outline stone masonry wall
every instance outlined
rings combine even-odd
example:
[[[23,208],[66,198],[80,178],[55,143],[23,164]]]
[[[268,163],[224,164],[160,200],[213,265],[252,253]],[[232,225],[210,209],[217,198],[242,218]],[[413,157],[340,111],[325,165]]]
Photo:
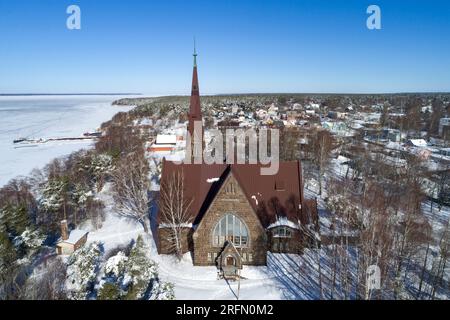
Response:
[[[267,239],[266,233],[261,225],[259,219],[249,203],[245,195],[234,177],[230,174],[202,219],[193,235],[193,253],[194,265],[214,265],[216,256],[217,257],[223,248],[213,246],[213,240],[212,233],[217,223],[224,216],[229,213],[237,216],[246,224],[249,231],[249,239],[247,247],[237,249],[243,258],[243,265],[266,265]]]

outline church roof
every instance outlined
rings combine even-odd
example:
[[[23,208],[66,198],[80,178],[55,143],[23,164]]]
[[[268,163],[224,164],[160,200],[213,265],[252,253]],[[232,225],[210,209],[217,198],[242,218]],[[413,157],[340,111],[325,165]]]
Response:
[[[278,173],[274,175],[260,175],[261,164],[234,164],[230,165],[224,164],[178,164],[164,160],[162,171],[161,186],[176,172],[182,173],[184,180],[185,196],[192,201],[190,208],[190,223],[198,224],[219,190],[221,186],[229,174],[233,174],[264,227],[266,228],[281,218],[285,218],[295,223],[304,222],[306,211],[300,204],[304,204],[300,161],[280,162]]]

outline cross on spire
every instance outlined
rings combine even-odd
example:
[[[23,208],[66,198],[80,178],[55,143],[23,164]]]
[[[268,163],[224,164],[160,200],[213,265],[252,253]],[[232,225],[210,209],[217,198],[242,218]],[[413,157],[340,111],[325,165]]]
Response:
[[[197,67],[197,63],[196,58],[197,58],[196,45],[196,40],[194,35],[194,54],[193,52],[194,60],[194,67]]]

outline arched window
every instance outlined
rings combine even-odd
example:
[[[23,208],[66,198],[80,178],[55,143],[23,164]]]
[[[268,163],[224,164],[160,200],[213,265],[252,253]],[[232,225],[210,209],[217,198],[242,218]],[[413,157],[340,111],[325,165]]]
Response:
[[[292,236],[292,232],[290,228],[285,226],[281,226],[279,227],[275,227],[272,231],[273,237],[284,238],[291,238]]]
[[[227,214],[217,223],[214,229],[213,234],[213,246],[222,246],[227,240],[233,243],[237,247],[245,247],[248,245],[249,233],[247,227],[243,221],[233,214]]]

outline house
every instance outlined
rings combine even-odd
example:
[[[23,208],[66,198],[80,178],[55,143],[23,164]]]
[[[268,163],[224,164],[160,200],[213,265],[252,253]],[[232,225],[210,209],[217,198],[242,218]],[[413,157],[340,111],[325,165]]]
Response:
[[[68,229],[67,220],[63,220],[61,223],[61,239],[56,246],[56,250],[58,255],[69,255],[73,253],[73,252],[77,250],[85,244],[87,240],[88,232],[83,230],[76,229],[71,231],[69,235]]]
[[[177,135],[168,135],[158,134],[155,143],[151,146],[149,151],[154,152],[171,152],[175,150],[177,143],[178,139]]]
[[[443,136],[445,130],[446,132],[450,126],[450,118],[441,118],[439,122],[439,136]]]
[[[388,129],[386,133],[387,137],[387,139],[393,142],[400,142],[402,137],[401,138],[401,134],[400,130],[396,129]]]
[[[273,175],[261,175],[263,164],[191,163],[178,163],[162,159],[161,194],[175,185],[180,187],[176,194],[182,194],[182,201],[161,197],[158,207],[156,241],[159,254],[173,254],[173,242],[175,237],[180,240],[182,253],[191,252],[194,265],[216,265],[227,277],[233,277],[243,265],[267,265],[267,251],[285,253],[301,253],[304,247],[310,245],[318,236],[318,225],[317,202],[312,199],[308,200],[304,198],[301,163],[297,161],[280,162],[278,172]],[[188,119],[202,119],[198,87],[196,56],[194,53],[194,70],[190,108]],[[174,222],[163,208],[183,206],[184,217],[182,221]],[[192,121],[187,128],[191,135],[195,135]]]
[[[422,148],[426,148],[427,146],[427,142],[423,139],[409,139],[407,143],[408,146]]]

